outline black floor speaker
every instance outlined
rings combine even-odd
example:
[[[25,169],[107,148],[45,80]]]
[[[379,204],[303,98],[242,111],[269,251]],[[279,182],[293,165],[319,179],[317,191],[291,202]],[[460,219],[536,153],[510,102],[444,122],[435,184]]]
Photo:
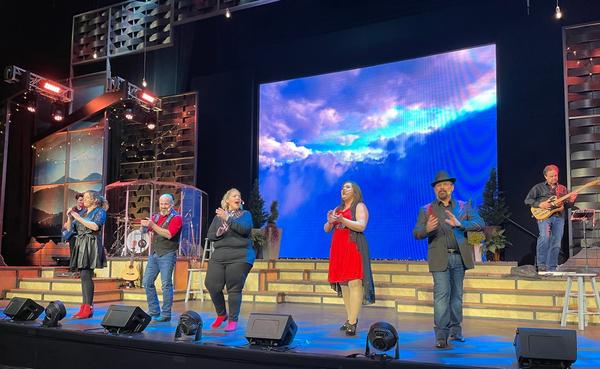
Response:
[[[13,297],[4,310],[4,314],[11,318],[12,320],[17,321],[28,321],[37,319],[41,313],[45,311],[44,307],[38,304],[34,301],[28,298]]]
[[[142,332],[151,321],[151,317],[139,307],[135,306],[117,305],[111,305],[103,318],[101,325],[107,330],[112,333],[135,333]]]
[[[534,368],[538,367],[551,368],[570,368],[573,363],[577,360],[577,339],[575,330],[550,329],[530,328],[517,328],[514,344],[517,358],[520,368]]]
[[[297,326],[291,315],[283,314],[273,314],[251,313],[247,325],[246,338],[251,345],[256,345],[278,347],[289,345],[293,340],[297,331]]]

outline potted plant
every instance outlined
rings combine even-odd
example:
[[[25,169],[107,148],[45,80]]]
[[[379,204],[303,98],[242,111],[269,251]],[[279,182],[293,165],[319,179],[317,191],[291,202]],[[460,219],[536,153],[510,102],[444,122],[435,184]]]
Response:
[[[468,244],[473,246],[474,250],[475,262],[481,262],[485,260],[482,257],[484,249],[484,245],[485,237],[483,231],[468,231],[467,236]]]
[[[484,243],[484,249],[486,253],[490,256],[493,261],[500,261],[500,250],[503,250],[507,246],[511,245],[510,241],[508,240],[504,234],[505,230],[503,229],[495,229],[489,238]]]
[[[255,179],[252,190],[249,196],[247,210],[251,213],[253,224],[253,228],[251,232],[251,238],[258,258],[262,258],[262,254],[266,241],[264,231],[262,228],[267,219],[268,215],[264,210],[264,200],[261,195],[259,189],[258,181]]]
[[[483,203],[479,208],[479,213],[486,225],[484,229],[485,239],[485,249],[494,253],[494,260],[499,260],[499,250],[503,249],[510,244],[504,235],[504,231],[502,227],[506,220],[511,215],[507,206],[504,195],[499,189],[497,179],[497,173],[495,168],[492,168],[489,178],[485,186],[483,194]],[[494,242],[493,247],[489,246]]]

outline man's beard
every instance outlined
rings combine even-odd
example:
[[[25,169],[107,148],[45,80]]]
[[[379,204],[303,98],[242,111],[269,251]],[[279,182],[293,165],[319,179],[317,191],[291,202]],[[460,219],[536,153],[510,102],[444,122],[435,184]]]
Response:
[[[444,191],[439,191],[437,195],[437,196],[439,200],[444,200],[448,199],[449,195],[448,192]]]
[[[160,213],[160,214],[164,216],[165,215],[169,214],[171,209],[169,208],[165,210],[162,210],[161,208]]]

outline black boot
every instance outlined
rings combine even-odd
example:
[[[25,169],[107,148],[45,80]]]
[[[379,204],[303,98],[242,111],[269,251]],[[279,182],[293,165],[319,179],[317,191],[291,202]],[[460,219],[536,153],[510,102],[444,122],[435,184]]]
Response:
[[[356,331],[358,322],[358,318],[356,322],[357,323],[352,324],[348,323],[348,326],[346,330],[346,335],[349,336],[354,336],[356,335]]]
[[[341,326],[340,326],[339,330],[341,331],[345,331],[347,330],[349,325],[349,321],[347,319],[344,324]]]

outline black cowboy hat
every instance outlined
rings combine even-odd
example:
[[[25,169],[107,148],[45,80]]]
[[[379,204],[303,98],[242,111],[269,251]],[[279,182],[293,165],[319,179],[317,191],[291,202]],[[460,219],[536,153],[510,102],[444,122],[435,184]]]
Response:
[[[434,187],[437,183],[447,181],[449,181],[455,184],[456,178],[450,177],[446,171],[442,170],[437,173],[434,180],[431,184],[432,187]]]

